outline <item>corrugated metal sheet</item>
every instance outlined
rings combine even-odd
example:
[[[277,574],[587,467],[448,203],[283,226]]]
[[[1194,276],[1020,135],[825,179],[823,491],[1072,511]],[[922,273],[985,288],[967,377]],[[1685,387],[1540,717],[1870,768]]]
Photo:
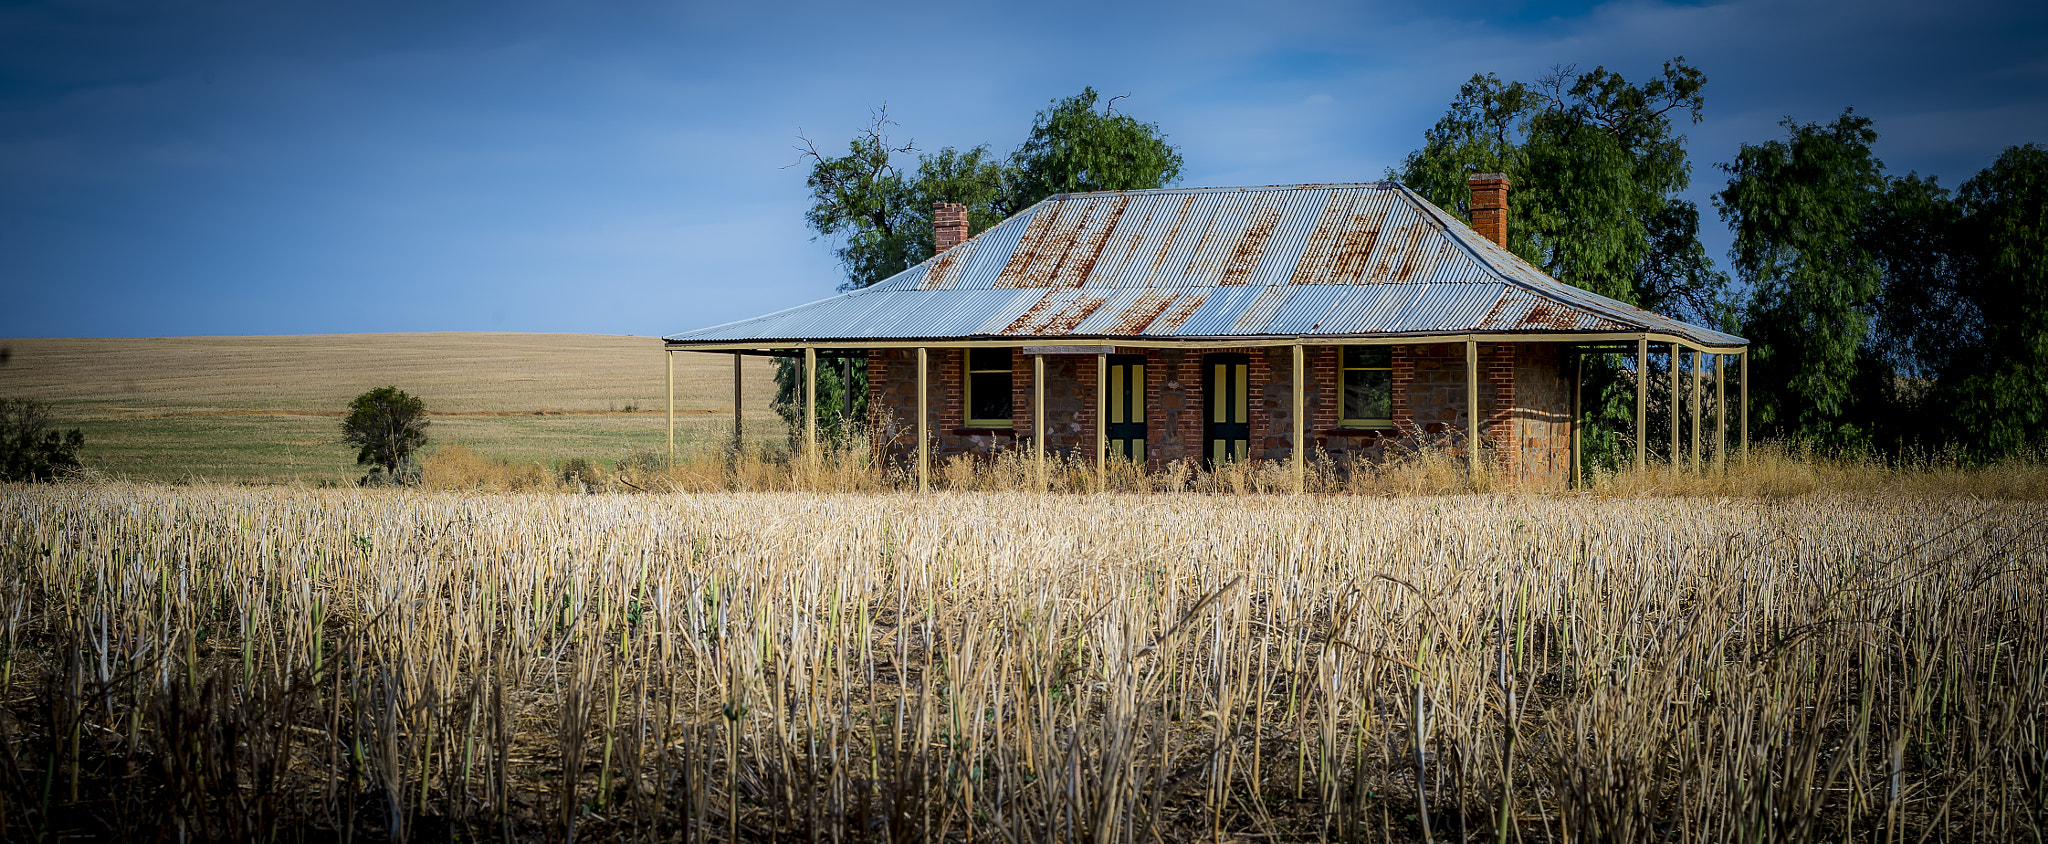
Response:
[[[969,337],[1169,337],[1352,336],[1385,333],[1452,334],[1495,331],[1656,332],[1679,335],[1710,346],[1741,345],[1742,339],[1629,306],[1555,281],[1397,184],[1381,183],[1119,192],[1054,196],[940,255],[872,287],[769,315],[666,337],[675,344]]]

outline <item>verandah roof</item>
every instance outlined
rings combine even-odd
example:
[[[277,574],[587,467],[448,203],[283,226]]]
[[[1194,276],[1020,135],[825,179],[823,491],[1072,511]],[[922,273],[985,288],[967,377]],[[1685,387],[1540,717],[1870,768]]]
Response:
[[[775,313],[665,337],[671,349],[742,343],[768,345],[869,341],[1021,340],[1214,340],[1222,343],[1274,339],[1493,334],[1668,335],[1711,350],[1746,346],[1744,339],[1627,305],[1559,282],[1493,243],[1400,184],[1378,183],[1108,192],[1054,196],[947,251],[876,285]]]

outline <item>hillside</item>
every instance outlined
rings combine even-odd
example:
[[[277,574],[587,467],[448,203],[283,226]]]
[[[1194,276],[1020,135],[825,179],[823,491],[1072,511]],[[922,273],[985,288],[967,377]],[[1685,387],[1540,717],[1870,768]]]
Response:
[[[30,398],[51,403],[64,427],[80,427],[88,437],[84,460],[95,469],[151,480],[319,481],[352,479],[359,474],[350,449],[339,442],[338,421],[351,397],[376,386],[396,386],[425,399],[433,418],[429,432],[435,444],[459,443],[482,454],[548,462],[574,457],[608,461],[665,446],[663,355],[657,338],[607,335],[487,333],[421,333],[293,336],[0,340],[11,352],[0,372],[0,397]],[[732,407],[730,356],[683,354],[676,357],[679,439],[711,436],[729,424]],[[749,422],[771,423],[772,364],[757,358],[747,360],[744,396]]]

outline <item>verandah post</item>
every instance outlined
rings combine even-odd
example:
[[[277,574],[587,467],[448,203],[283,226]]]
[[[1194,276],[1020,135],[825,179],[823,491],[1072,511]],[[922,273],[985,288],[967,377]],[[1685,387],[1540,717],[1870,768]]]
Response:
[[[1569,464],[1571,474],[1568,488],[1579,489],[1582,482],[1582,395],[1584,350],[1574,350],[1574,373],[1570,428],[1570,443],[1571,451]]]
[[[915,432],[916,436],[915,465],[919,493],[928,491],[929,462],[928,455],[928,386],[927,382],[928,362],[928,348],[918,347],[917,354],[916,388],[917,392]]]
[[[1648,362],[1648,334],[1639,335],[1636,372],[1635,465],[1636,471],[1641,472],[1646,470],[1646,426]]]
[[[1748,368],[1749,350],[1745,347],[1739,354],[1739,369],[1738,376],[1740,392],[1740,456],[1742,464],[1747,465],[1749,454],[1749,412],[1748,389]]]
[[[1045,355],[1032,355],[1033,365],[1033,385],[1032,420],[1033,439],[1038,489],[1043,492],[1046,488],[1046,449],[1044,404],[1045,400]]]
[[[1305,424],[1303,416],[1305,404],[1305,380],[1304,367],[1305,353],[1303,344],[1294,344],[1292,348],[1293,386],[1292,406],[1293,432],[1293,469],[1295,493],[1302,494],[1305,490]]]
[[[736,352],[733,355],[733,448],[735,462],[740,458],[743,446],[743,417],[742,413],[743,397],[742,363],[744,359],[744,353]]]
[[[1703,461],[1701,450],[1702,439],[1701,428],[1703,413],[1701,404],[1702,398],[1702,352],[1696,349],[1692,353],[1691,392],[1691,409],[1692,415],[1691,446],[1692,469],[1696,475],[1702,471]]]
[[[804,394],[805,440],[806,460],[814,465],[817,461],[819,456],[816,419],[816,394],[817,354],[815,348],[806,346],[804,350],[804,369],[805,381]]]
[[[1480,442],[1480,431],[1478,397],[1478,345],[1476,339],[1468,335],[1466,342],[1466,368],[1468,423],[1468,468],[1473,482],[1477,484],[1480,468],[1479,446]]]
[[[1682,456],[1679,437],[1680,393],[1679,383],[1680,355],[1680,345],[1674,341],[1670,346],[1670,404],[1669,449],[1668,456],[1670,473],[1673,478],[1677,477]]]
[[[1716,425],[1715,466],[1718,473],[1726,474],[1726,449],[1728,444],[1727,429],[1726,394],[1726,373],[1727,355],[1715,354],[1714,359],[1716,390],[1715,404],[1716,410]]]
[[[675,429],[674,408],[674,375],[673,370],[674,350],[669,348],[666,352],[667,408],[667,428],[668,466],[672,469],[675,463],[675,440],[674,433]]]
[[[1107,354],[1099,353],[1096,356],[1096,377],[1097,385],[1094,412],[1094,447],[1098,486],[1106,480],[1107,451],[1106,430],[1107,380]]]

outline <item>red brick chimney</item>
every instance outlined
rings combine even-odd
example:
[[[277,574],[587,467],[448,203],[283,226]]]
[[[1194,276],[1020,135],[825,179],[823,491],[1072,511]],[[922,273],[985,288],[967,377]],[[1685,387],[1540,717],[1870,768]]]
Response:
[[[941,253],[963,242],[967,237],[969,224],[965,204],[938,202],[933,207],[935,246],[935,253]]]
[[[1472,227],[1477,233],[1505,249],[1507,245],[1507,226],[1509,179],[1502,173],[1481,173],[1470,176],[1467,182],[1471,192],[1471,211]]]

